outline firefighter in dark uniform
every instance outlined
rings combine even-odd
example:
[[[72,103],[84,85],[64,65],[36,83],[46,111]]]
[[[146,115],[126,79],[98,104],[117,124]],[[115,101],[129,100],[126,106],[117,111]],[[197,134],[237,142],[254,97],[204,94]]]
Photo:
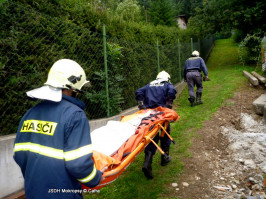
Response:
[[[21,169],[25,182],[25,192],[26,198],[51,199],[61,198],[65,199],[82,198],[81,183],[89,187],[95,187],[103,180],[102,174],[105,169],[101,171],[96,169],[92,158],[92,149],[89,123],[84,111],[85,104],[76,98],[77,93],[81,92],[81,87],[89,85],[84,71],[79,64],[72,60],[66,59],[62,59],[54,63],[50,70],[47,81],[44,86],[27,92],[29,98],[43,100],[25,113],[19,125],[14,145],[14,159]]]
[[[205,78],[204,76],[204,80],[209,80],[208,77],[208,71],[206,65],[204,61],[200,56],[199,58],[199,52],[197,51],[193,51],[191,56],[190,58],[186,60],[184,68],[184,80],[187,82],[189,95],[190,96],[188,99],[192,108],[195,104],[195,98],[196,100],[196,104],[201,104],[203,103],[201,99],[202,95],[203,87],[202,80],[202,76],[201,71],[203,71]],[[195,93],[194,89],[195,85],[197,87],[196,98],[195,97]]]
[[[163,71],[157,75],[156,79],[145,86],[141,88],[136,91],[136,100],[138,101],[138,105],[139,109],[154,108],[161,106],[166,107],[171,109],[173,101],[176,97],[176,91],[174,87],[170,82],[170,76],[167,72]],[[151,164],[152,166],[152,160],[157,148],[152,142],[145,148],[145,160],[143,165],[142,170],[145,176],[149,179],[153,179],[152,169]],[[154,138],[154,142],[158,143],[160,138],[161,149],[169,156],[169,149],[171,141],[165,133],[164,137],[159,137],[158,133]],[[170,156],[166,157],[162,155],[161,160],[161,165],[164,166],[168,164],[171,160]],[[167,132],[170,133],[170,125],[167,126]]]

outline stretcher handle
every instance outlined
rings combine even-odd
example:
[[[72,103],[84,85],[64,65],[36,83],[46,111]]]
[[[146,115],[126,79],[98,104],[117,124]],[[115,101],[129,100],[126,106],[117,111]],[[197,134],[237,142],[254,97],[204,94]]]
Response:
[[[153,143],[161,153],[167,160],[169,157],[156,143],[156,142],[153,141],[155,140],[152,140],[149,136],[145,136],[146,140],[147,138],[152,142],[154,142]]]
[[[163,129],[164,133],[166,133],[169,138],[173,143],[174,145],[175,143],[175,141],[174,140],[166,130],[161,124],[157,124]]]
[[[157,128],[152,129],[148,134],[149,136],[144,136],[143,140],[137,147],[134,151],[133,151],[127,156],[125,158],[119,165],[119,166],[114,169],[113,169],[110,171],[108,171],[104,172],[103,177],[108,177],[121,173],[121,171],[125,169],[135,158],[140,152],[141,151],[145,148],[145,140],[149,139],[153,142],[154,142],[156,146],[164,156],[168,157],[168,155],[164,152],[162,150],[152,139],[150,139],[150,135],[151,137],[155,136],[158,132],[159,131],[157,127],[158,126],[154,126]]]

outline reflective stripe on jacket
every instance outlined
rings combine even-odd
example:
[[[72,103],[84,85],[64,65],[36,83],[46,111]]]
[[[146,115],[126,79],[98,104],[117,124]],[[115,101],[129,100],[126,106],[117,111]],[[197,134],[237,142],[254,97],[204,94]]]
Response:
[[[84,103],[74,98],[63,95],[62,102],[43,101],[28,111],[23,117],[18,128],[14,146],[14,159],[20,167],[25,180],[25,188],[26,198],[82,198],[80,182],[90,187],[95,187],[100,181],[102,173],[96,169],[93,160],[91,159],[92,153],[89,122],[84,112]]]

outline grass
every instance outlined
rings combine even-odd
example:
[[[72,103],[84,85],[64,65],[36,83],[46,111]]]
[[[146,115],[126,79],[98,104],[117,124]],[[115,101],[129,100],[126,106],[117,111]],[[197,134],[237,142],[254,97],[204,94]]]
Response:
[[[177,182],[179,175],[182,171],[183,166],[182,159],[183,157],[194,156],[189,153],[188,149],[194,136],[194,132],[198,130],[202,127],[204,121],[211,119],[213,115],[219,108],[225,100],[233,96],[234,93],[247,81],[242,72],[244,70],[251,72],[254,68],[240,65],[238,59],[238,54],[237,47],[231,39],[224,39],[220,40],[217,40],[214,48],[206,64],[208,68],[210,81],[204,82],[204,86],[202,99],[204,103],[194,107],[190,107],[187,88],[185,88],[181,94],[174,102],[174,108],[181,117],[179,121],[173,124],[171,134],[176,141],[176,145],[171,145],[170,152],[173,161],[164,167],[160,166],[160,155],[158,151],[155,156],[152,167],[153,167],[154,179],[152,180],[147,180],[144,176],[141,170],[144,158],[144,153],[141,153],[138,157],[116,181],[108,186],[101,189],[100,193],[94,194],[86,194],[84,198],[119,199],[146,199],[169,198],[179,198],[167,194],[174,193],[175,189],[169,185],[173,182]]]

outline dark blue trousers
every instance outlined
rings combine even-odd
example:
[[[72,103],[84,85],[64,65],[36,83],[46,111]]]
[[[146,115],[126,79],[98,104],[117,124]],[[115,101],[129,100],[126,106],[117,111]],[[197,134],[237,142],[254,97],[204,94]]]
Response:
[[[198,71],[193,71],[191,72],[187,72],[186,76],[187,80],[188,89],[189,95],[190,97],[194,97],[195,99],[195,94],[194,89],[196,85],[197,89],[197,93],[202,93],[203,90],[202,77],[201,73]]]

